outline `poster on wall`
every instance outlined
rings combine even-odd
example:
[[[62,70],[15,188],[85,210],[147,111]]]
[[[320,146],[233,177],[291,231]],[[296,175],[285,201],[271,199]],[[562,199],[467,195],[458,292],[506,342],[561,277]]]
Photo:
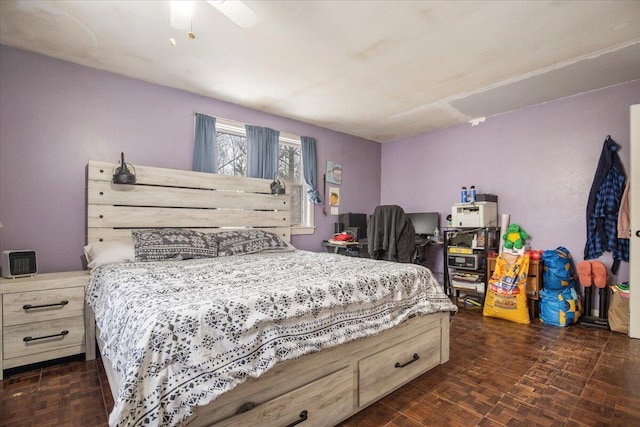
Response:
[[[342,165],[331,161],[327,161],[326,172],[326,178],[327,182],[338,185],[341,185],[342,179]]]
[[[331,215],[339,215],[339,211],[340,189],[336,187],[329,187],[329,202],[331,211]]]

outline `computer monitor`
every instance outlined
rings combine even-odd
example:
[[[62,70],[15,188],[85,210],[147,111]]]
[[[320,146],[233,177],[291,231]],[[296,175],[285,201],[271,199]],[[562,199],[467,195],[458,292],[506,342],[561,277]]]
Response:
[[[415,234],[420,235],[424,235],[433,236],[435,229],[439,227],[439,212],[426,212],[424,213],[408,213],[407,215],[411,220],[415,230]]]

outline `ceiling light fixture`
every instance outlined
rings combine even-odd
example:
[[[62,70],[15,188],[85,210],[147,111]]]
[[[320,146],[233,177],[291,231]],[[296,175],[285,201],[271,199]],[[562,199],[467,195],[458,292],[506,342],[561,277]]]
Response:
[[[191,31],[193,8],[193,1],[170,1],[170,26],[173,28],[184,31]]]
[[[193,32],[192,23],[194,1],[170,1],[170,10],[169,23],[171,28],[186,32],[188,37],[191,39],[195,39],[195,33]],[[176,41],[174,37],[170,37],[169,42],[174,46],[176,45]]]
[[[235,24],[241,28],[247,28],[252,27],[257,22],[257,14],[243,2],[239,1],[212,0],[208,0],[208,3],[224,15]]]
[[[486,118],[487,117],[476,117],[478,118],[474,118],[468,121],[472,126],[476,126],[480,124],[481,123],[485,122]]]

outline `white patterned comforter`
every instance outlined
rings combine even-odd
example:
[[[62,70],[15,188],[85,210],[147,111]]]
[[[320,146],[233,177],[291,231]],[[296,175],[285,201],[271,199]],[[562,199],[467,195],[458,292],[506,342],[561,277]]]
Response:
[[[103,352],[123,379],[109,421],[110,425],[175,425],[188,417],[196,406],[206,404],[251,377],[259,377],[278,362],[295,358],[359,338],[376,334],[402,322],[412,315],[456,310],[428,269],[410,264],[402,264],[296,250],[292,252],[257,254],[184,261],[145,262],[104,265],[92,271],[86,299],[93,309],[105,344]]]

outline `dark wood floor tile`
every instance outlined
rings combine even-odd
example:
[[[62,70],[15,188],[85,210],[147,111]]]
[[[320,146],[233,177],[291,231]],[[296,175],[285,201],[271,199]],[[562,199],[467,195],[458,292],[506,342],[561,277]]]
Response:
[[[537,402],[545,395],[550,386],[531,377],[524,376],[512,387],[508,390],[507,394],[523,402],[534,405]]]
[[[580,396],[581,398],[586,399],[613,407],[616,403],[621,393],[622,388],[608,382],[596,380],[592,378],[586,384]]]
[[[507,426],[517,425],[520,426],[533,426],[560,427],[565,425],[569,418],[570,412],[563,416],[559,415],[544,408],[528,404],[506,394],[486,417]]]
[[[433,393],[431,393],[416,401],[414,405],[404,412],[404,415],[420,423],[425,426],[475,426],[483,417],[441,397]]]
[[[41,374],[40,370],[36,370],[12,375],[8,378],[0,382],[0,426],[31,426]]]
[[[377,403],[366,408],[362,411],[340,424],[341,427],[378,427],[383,426],[395,419],[401,414],[383,403]]]
[[[411,419],[404,415],[400,415],[388,423],[383,426],[386,427],[423,427],[423,424],[419,423],[414,420]]]
[[[610,425],[613,419],[614,412],[615,408],[606,404],[583,398],[579,398],[576,402],[576,404],[571,414],[570,419],[587,425],[601,425],[603,426]]]
[[[474,362],[464,373],[465,378],[473,383],[487,387],[499,392],[504,393],[516,384],[520,378],[520,377],[498,367],[492,367]]]
[[[618,333],[612,333],[609,338],[604,350],[605,353],[613,354],[621,356],[630,356],[634,355],[637,357],[640,353],[640,340],[636,339],[631,339],[626,335]]]
[[[31,426],[36,403],[36,392],[34,391],[22,395],[0,400],[0,426],[12,427],[23,426]]]
[[[626,390],[636,391],[638,396],[640,396],[637,385],[640,384],[640,358],[634,357],[613,356],[603,355],[593,371],[592,378],[593,379],[612,384],[620,387]]]
[[[24,393],[29,390],[36,390],[39,384],[41,376],[41,370],[35,370],[13,375],[0,382],[0,400],[7,398],[12,398],[17,393]]]
[[[619,397],[615,405],[615,409],[613,419],[616,422],[621,422],[626,421],[625,425],[629,426],[633,425],[638,426],[640,425],[640,399],[627,397],[628,396],[619,396]]]
[[[421,398],[428,393],[423,388],[419,388],[412,384],[407,384],[406,386],[402,387],[384,398],[380,401],[398,412],[402,412],[407,409],[417,400]]]
[[[471,382],[464,378],[458,378],[458,381],[450,381],[443,383],[434,390],[435,395],[450,401],[481,416],[488,414],[491,409],[499,402],[503,395],[503,393],[476,383]]]
[[[556,369],[570,372],[579,375],[589,375],[595,368],[597,363],[600,358],[601,352],[592,350],[577,349],[572,351],[567,351],[566,347],[559,350],[550,350],[541,355],[538,362],[542,364]]]
[[[576,406],[576,396],[572,394],[551,386],[546,389],[545,394],[534,401],[534,405],[538,408],[542,408],[545,416],[555,421],[561,420],[563,422],[567,422]]]
[[[506,355],[501,352],[496,352],[493,354],[483,357],[474,359],[473,362],[474,366],[481,368],[493,369],[498,368],[510,375],[519,377],[525,374],[537,360],[539,356],[525,356],[527,349],[519,349],[514,346],[510,346],[510,354]]]
[[[476,426],[481,427],[505,427],[505,424],[499,422],[491,419],[487,417],[485,417],[479,421],[476,425]]]
[[[107,416],[104,404],[103,393],[95,360],[87,363],[82,361],[43,369],[41,383],[37,394],[36,407],[33,416],[34,424],[40,426],[98,426],[107,424]]]
[[[565,427],[596,427],[591,425],[581,423],[577,421],[570,419],[569,419],[565,425]]]

